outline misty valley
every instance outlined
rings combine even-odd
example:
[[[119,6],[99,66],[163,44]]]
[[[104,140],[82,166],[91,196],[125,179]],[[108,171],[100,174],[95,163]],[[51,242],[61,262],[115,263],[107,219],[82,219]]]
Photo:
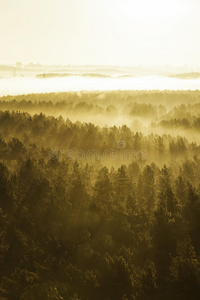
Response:
[[[200,126],[200,91],[148,91],[109,91],[67,92],[5,96],[0,98],[0,299],[17,300],[29,299],[74,300],[130,300],[199,299],[200,291],[200,144],[199,136]]]
[[[200,1],[194,0],[43,0],[0,0],[0,300],[200,300],[200,44],[199,40],[200,18]]]

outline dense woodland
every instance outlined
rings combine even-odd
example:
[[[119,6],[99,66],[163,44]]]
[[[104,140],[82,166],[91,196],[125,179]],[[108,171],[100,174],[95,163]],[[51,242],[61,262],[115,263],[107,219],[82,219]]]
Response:
[[[69,300],[169,300],[199,300],[200,290],[200,145],[199,141],[200,119],[200,91],[140,91],[117,91],[115,92],[93,92],[40,94],[2,97],[0,101],[0,300],[7,300]],[[84,153],[94,151],[96,155],[90,157],[76,156],[80,150]],[[117,157],[104,156],[109,150],[116,151]],[[68,150],[73,151],[74,156],[70,157],[66,154]],[[134,156],[130,157],[126,155],[128,151],[134,151]]]

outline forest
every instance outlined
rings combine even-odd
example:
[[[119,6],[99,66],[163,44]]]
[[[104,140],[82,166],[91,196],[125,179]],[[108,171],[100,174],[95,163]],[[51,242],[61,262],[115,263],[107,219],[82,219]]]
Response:
[[[198,300],[200,293],[200,144],[199,140],[200,122],[200,91],[118,91],[102,92],[74,92],[35,94],[0,97],[0,300],[169,300]]]

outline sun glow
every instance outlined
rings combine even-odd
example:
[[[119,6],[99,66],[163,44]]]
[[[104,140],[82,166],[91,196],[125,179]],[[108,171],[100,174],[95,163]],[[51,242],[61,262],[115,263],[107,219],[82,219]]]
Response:
[[[198,40],[200,21],[198,14],[200,7],[200,1],[194,0],[103,0],[75,0],[71,1],[61,0],[35,1],[20,0],[16,1],[9,0],[0,2],[0,28],[1,42],[4,47],[0,47],[0,59],[2,63],[6,61],[10,63],[18,61],[30,62],[31,61],[44,63],[69,64],[134,65],[141,63],[145,65],[176,65],[190,64],[200,66],[199,56],[200,46]],[[23,18],[18,17],[23,14]]]
[[[114,12],[128,18],[136,18],[134,19],[138,21],[140,20],[144,20],[148,21],[154,18],[162,19],[164,18],[168,19],[170,18],[177,17],[178,3],[179,2],[170,0],[169,1],[155,0],[150,1],[148,0],[136,0],[138,1],[132,0],[117,0],[119,1],[114,1],[113,6],[113,8]]]

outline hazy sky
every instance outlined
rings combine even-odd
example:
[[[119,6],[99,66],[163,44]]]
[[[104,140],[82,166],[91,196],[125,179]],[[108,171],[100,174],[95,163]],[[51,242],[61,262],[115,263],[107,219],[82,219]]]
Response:
[[[117,65],[136,65],[140,64],[147,65],[180,65],[187,64],[191,66],[200,66],[200,0],[194,0],[70,0],[0,0],[0,63],[13,63],[17,61],[28,62],[37,62],[53,64],[94,64]]]

